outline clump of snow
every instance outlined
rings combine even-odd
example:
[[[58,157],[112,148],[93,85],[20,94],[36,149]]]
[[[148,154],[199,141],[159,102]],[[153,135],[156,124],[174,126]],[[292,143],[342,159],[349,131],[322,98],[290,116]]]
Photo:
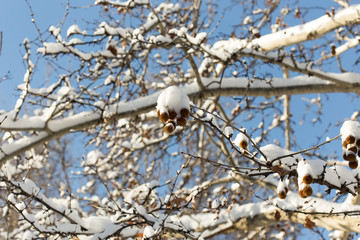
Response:
[[[87,155],[86,163],[89,165],[95,165],[100,158],[104,158],[105,157],[103,153],[102,153],[97,149],[94,150],[89,152]]]
[[[210,124],[213,124],[219,131],[220,129],[220,127],[217,120],[218,118],[222,118],[215,112],[211,113],[210,113],[206,115],[206,116],[202,118],[202,121],[207,121],[212,123]]]
[[[324,179],[328,182],[335,186],[339,187],[339,188],[343,186],[347,188],[350,192],[355,193],[355,188],[357,184],[357,182],[356,178],[353,174],[348,168],[341,166],[333,166],[329,168],[326,168],[325,173]]]
[[[49,31],[51,33],[56,37],[59,37],[61,41],[61,39],[59,35],[61,31],[61,28],[58,28],[54,26],[50,26]]]
[[[71,37],[69,36],[76,34],[81,34],[86,35],[86,31],[84,30],[85,31],[81,31],[78,25],[74,24],[75,25],[70,26],[67,31],[67,37]]]
[[[225,127],[223,132],[226,137],[232,137],[233,133],[233,131],[232,127],[228,126]]]
[[[129,191],[125,192],[124,193],[124,202],[129,203],[133,203],[131,202],[135,199],[141,203],[144,200],[153,199],[157,198],[156,197],[157,192],[153,189],[160,184],[158,182],[158,181],[153,180],[153,181],[141,185]]]
[[[190,101],[187,95],[179,88],[175,86],[171,86],[164,90],[160,95],[157,102],[157,110],[158,110],[162,111],[166,109],[171,110],[175,110],[180,117],[180,113],[181,109],[185,108],[186,109],[190,109],[189,105]]]
[[[281,199],[284,199],[285,198],[288,191],[288,186],[286,182],[282,180],[279,180],[279,182],[277,188],[277,193]]]
[[[146,226],[143,233],[143,239],[149,239],[155,235],[155,233],[154,229],[150,226]]]
[[[321,177],[322,174],[324,170],[327,165],[326,166],[326,161],[320,160],[307,160],[306,162],[307,166],[311,169],[311,173],[312,175],[315,179]]]
[[[114,82],[115,82],[116,78],[112,75],[108,75],[104,82],[104,85],[108,85]]]
[[[253,21],[251,17],[250,16],[246,16],[243,21],[244,26],[245,25],[253,23]]]
[[[185,126],[187,122],[187,119],[190,115],[190,101],[187,95],[179,88],[175,86],[171,86],[164,90],[159,96],[157,102],[157,107],[156,105],[158,115],[161,121],[165,123],[164,131],[169,134],[174,131],[177,125],[181,126]]]
[[[357,138],[360,138],[360,124],[358,121],[348,120],[344,122],[340,130],[340,132],[342,135],[342,141],[344,142],[349,135],[352,135]]]
[[[102,232],[108,227],[113,224],[110,219],[109,217],[99,216],[91,216],[89,217],[83,218],[83,226],[88,229],[91,229],[93,232],[98,233]]]
[[[240,188],[240,184],[236,182],[234,182],[233,184],[232,182],[231,189],[233,191],[235,191]]]
[[[340,239],[343,237],[343,231],[337,230],[335,230],[331,232],[327,235],[329,236],[331,240]]]
[[[282,166],[284,170],[288,171],[295,170],[297,166],[297,164],[302,158],[301,154],[294,154],[294,152],[282,148],[273,144],[270,144],[260,148],[261,152],[266,156],[268,162],[272,162],[272,166],[282,165],[280,166]],[[262,160],[265,160],[264,156],[262,156]]]
[[[1,169],[0,174],[6,176],[7,179],[11,180],[13,176],[14,175],[21,172],[21,170],[17,168],[14,164],[10,162],[7,162],[1,166],[0,171]]]
[[[243,132],[239,132],[236,136],[235,140],[233,141],[234,145],[235,145],[243,149],[247,149],[249,140],[247,136],[243,133],[246,133],[246,129],[245,128],[241,128],[243,129],[239,129]]]
[[[311,167],[307,162],[304,158],[303,160],[298,163],[297,170],[299,182],[300,184],[302,180],[305,175],[309,175],[311,176],[313,175]]]
[[[303,198],[310,197],[308,196],[312,195],[313,191],[311,184],[312,182],[313,184],[314,175],[312,167],[304,158],[303,160],[298,163],[297,171],[298,175],[298,179],[299,193],[300,197]],[[316,171],[315,168],[314,171]]]

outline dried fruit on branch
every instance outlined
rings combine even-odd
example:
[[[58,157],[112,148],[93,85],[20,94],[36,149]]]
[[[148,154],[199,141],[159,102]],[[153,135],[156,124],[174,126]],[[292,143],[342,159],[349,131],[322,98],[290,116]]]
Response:
[[[179,126],[185,126],[187,122],[187,119],[185,117],[181,117],[176,120],[178,121],[176,121]]]
[[[306,184],[311,184],[313,182],[313,178],[311,174],[307,173],[303,176],[303,182]]]
[[[171,86],[163,91],[159,96],[157,102],[157,106],[156,106],[159,118],[162,122],[166,122],[164,129],[166,133],[171,133],[176,127],[175,118],[178,126],[185,126],[187,122],[187,118],[190,114],[190,101],[187,95],[179,88],[175,86]],[[172,120],[173,126],[169,124],[169,119]],[[178,116],[182,116],[178,118]]]
[[[242,149],[247,149],[249,144],[248,143],[249,139],[248,138],[243,132],[239,132],[236,137],[234,141],[234,143],[235,145],[240,147]],[[243,130],[245,133],[246,131],[246,129],[240,129]]]
[[[348,165],[351,169],[356,169],[358,166],[358,162],[356,161],[352,161],[354,162],[349,162]]]
[[[309,217],[306,217],[305,220],[304,227],[309,228],[307,229],[312,229],[316,226],[315,222],[311,221]]]
[[[185,118],[189,117],[190,115],[190,110],[187,108],[182,108],[180,111],[180,115]]]
[[[176,123],[174,121],[170,120],[166,123],[166,124],[164,128],[164,131],[168,134],[172,133],[175,129],[176,127]]]

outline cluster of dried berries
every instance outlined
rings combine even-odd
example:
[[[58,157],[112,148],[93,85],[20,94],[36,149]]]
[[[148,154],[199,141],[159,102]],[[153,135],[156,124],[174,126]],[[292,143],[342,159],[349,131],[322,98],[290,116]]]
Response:
[[[306,198],[312,195],[313,194],[313,190],[311,184],[313,182],[313,178],[311,174],[309,173],[305,173],[299,180],[298,184],[299,186],[299,196],[302,198]],[[284,181],[280,180],[278,184],[277,191],[278,197],[281,199],[285,199],[287,195],[288,191],[288,186]]]
[[[180,115],[178,118],[178,113],[173,109],[162,109],[157,111],[160,120],[165,123],[164,131],[169,134],[173,132],[178,124],[180,126],[185,126],[187,122],[187,119],[190,115],[190,110],[186,108],[181,108],[179,115]]]
[[[160,120],[165,123],[164,131],[169,134],[175,130],[177,125],[181,126],[185,126],[187,122],[187,119],[190,115],[190,104],[189,106],[190,101],[187,95],[183,92],[181,88],[175,86],[171,86],[163,90],[159,96],[157,102],[157,112]]]
[[[313,192],[313,190],[311,184],[313,182],[313,178],[311,174],[307,173],[302,177],[302,180],[300,184],[299,185],[299,194],[301,198],[305,198],[311,196]]]
[[[303,160],[298,162],[297,170],[298,178],[298,182],[299,194],[301,198],[306,198],[312,195],[313,194],[313,190],[311,185],[314,181],[314,177],[313,170],[310,164],[304,159]]]
[[[285,199],[288,191],[288,188],[285,188],[285,190],[281,191],[278,192],[278,195],[280,199]]]
[[[351,169],[355,169],[358,167],[358,163],[356,155],[358,155],[360,158],[360,150],[359,152],[360,144],[360,139],[358,139],[354,136],[352,135],[348,135],[342,143],[343,147],[343,159],[349,162],[348,165]]]
[[[287,195],[289,189],[288,188],[287,184],[285,182],[281,181],[280,180],[277,188],[277,193],[280,199],[285,199]]]

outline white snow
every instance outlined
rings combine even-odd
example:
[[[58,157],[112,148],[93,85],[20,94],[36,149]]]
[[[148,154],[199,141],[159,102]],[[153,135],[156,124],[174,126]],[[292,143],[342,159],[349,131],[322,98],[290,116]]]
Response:
[[[54,26],[50,26],[49,31],[51,33],[60,40],[61,40],[60,34],[61,30],[62,29]]]
[[[285,181],[279,180],[279,182],[277,188],[277,193],[279,193],[283,191],[284,192],[286,192],[286,190],[288,187]]]
[[[323,35],[332,30],[338,27],[343,25],[348,22],[358,19],[358,13],[360,9],[360,4],[339,10],[333,17],[329,17],[325,14],[321,17],[312,21],[307,22],[307,23],[292,27],[273,33],[262,36],[261,38],[255,39],[251,43],[253,46],[258,45],[265,51],[270,51],[274,49],[283,46],[287,46],[295,44],[299,42],[305,41],[309,40],[309,36],[316,38]]]
[[[155,234],[155,233],[154,229],[150,226],[146,226],[143,233],[143,238],[150,238],[154,236]]]
[[[353,173],[347,167],[339,166],[333,166],[325,169],[325,180],[330,183],[338,187],[345,186],[350,192],[355,193],[355,188],[357,185],[357,181]]]
[[[348,120],[344,122],[340,130],[340,134],[342,134],[342,141],[345,141],[346,137],[347,137],[350,135],[354,136],[354,137],[359,139],[360,137],[360,124],[358,121]]]
[[[295,154],[291,151],[284,149],[273,144],[269,144],[260,148],[260,150],[264,153],[267,158],[267,161],[273,161],[272,167],[273,166],[280,165],[285,169],[283,170],[289,171],[293,170],[297,167],[297,163],[303,158],[300,154]],[[273,160],[277,158],[282,156],[282,158],[279,159],[274,161]],[[283,156],[293,154],[292,156],[283,157]],[[265,160],[263,156],[261,157],[264,161]]]
[[[225,127],[223,132],[226,137],[232,137],[233,133],[233,128],[229,126],[227,126]]]
[[[243,128],[239,130],[241,130],[244,132],[240,132],[236,135],[236,137],[234,141],[233,140],[234,145],[238,146],[238,147],[240,146],[240,142],[243,141],[245,141],[248,145],[249,140],[247,136],[244,133],[242,133],[247,131],[245,130],[247,129]]]
[[[190,102],[189,97],[179,88],[175,86],[171,86],[162,91],[158,98],[157,103],[157,110],[164,111],[165,109],[169,110],[173,110],[178,114],[176,115],[180,116],[180,110],[184,108],[189,110],[190,108],[189,104]]]
[[[77,24],[73,24],[75,25],[72,25],[68,28],[67,33],[67,37],[71,37],[69,36],[76,34],[81,34],[85,35],[88,33],[85,30],[83,31],[82,32]]]
[[[312,170],[310,165],[309,165],[305,159],[304,159],[300,161],[299,162],[297,168],[298,178],[299,184],[301,183],[303,178],[306,174],[311,174],[309,175],[313,176]]]
[[[123,193],[124,197],[124,202],[128,203],[132,203],[133,200],[136,199],[139,201],[141,201],[148,197],[149,192],[151,191],[150,196],[151,197],[155,197],[156,193],[156,190],[152,189],[159,185],[158,181],[153,180],[151,182],[143,184],[132,189],[128,191],[124,191]]]
[[[99,216],[92,216],[81,219],[83,220],[83,226],[88,229],[96,233],[98,233],[102,232],[111,225],[113,224],[110,219],[109,217]]]
[[[97,149],[94,150],[89,152],[87,155],[86,163],[90,165],[95,165],[98,161],[100,159],[105,157],[105,155]]]

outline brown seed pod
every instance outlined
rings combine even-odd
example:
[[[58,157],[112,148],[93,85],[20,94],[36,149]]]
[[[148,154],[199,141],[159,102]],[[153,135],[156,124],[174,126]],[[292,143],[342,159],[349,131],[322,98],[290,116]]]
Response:
[[[351,169],[356,169],[358,166],[358,162],[356,161],[352,161],[354,162],[349,162],[348,165]]]
[[[180,126],[185,126],[187,122],[187,119],[184,117],[181,117],[177,118],[177,124]]]
[[[239,144],[240,148],[245,149],[247,149],[248,145],[248,142],[245,140],[241,140]]]
[[[347,151],[349,152],[345,153],[347,154],[347,158],[349,162],[352,162],[356,160],[356,156],[355,153]]]
[[[285,199],[286,197],[286,192],[285,191],[281,191],[278,193],[278,197],[281,199]]]
[[[313,194],[313,190],[311,186],[312,185],[305,185],[303,189],[304,195],[307,197],[311,196]]]
[[[345,141],[350,144],[354,143],[355,141],[355,137],[352,135],[350,135],[346,137]]]
[[[161,112],[159,115],[159,119],[163,122],[167,122],[169,119],[169,113],[167,112]]]
[[[313,181],[313,176],[312,178],[311,174],[307,173],[303,176],[303,182],[306,184],[311,184]]]
[[[285,191],[287,194],[289,190],[288,187],[285,187]]]
[[[345,149],[347,148],[348,144],[346,141],[343,141],[342,144]]]
[[[299,191],[299,196],[302,198],[306,198],[307,197],[302,189],[300,190]]]
[[[110,44],[107,48],[107,50],[111,52],[113,55],[117,55],[117,51],[116,47],[115,47],[111,45]]]
[[[357,148],[356,146],[352,146],[348,148],[348,151],[350,151],[356,154],[358,149]]]
[[[347,161],[349,161],[348,157],[345,150],[343,153],[343,159]]]
[[[336,53],[336,46],[335,45],[331,45],[331,51],[332,55],[335,55]]]
[[[168,121],[165,126],[164,129],[164,131],[168,134],[172,133],[175,129],[176,127],[176,123],[173,121]]]
[[[185,118],[189,117],[190,115],[190,110],[186,108],[182,108],[180,111],[180,115]]]
[[[177,115],[177,113],[172,109],[168,111],[169,113],[169,118],[171,119],[175,119]]]

